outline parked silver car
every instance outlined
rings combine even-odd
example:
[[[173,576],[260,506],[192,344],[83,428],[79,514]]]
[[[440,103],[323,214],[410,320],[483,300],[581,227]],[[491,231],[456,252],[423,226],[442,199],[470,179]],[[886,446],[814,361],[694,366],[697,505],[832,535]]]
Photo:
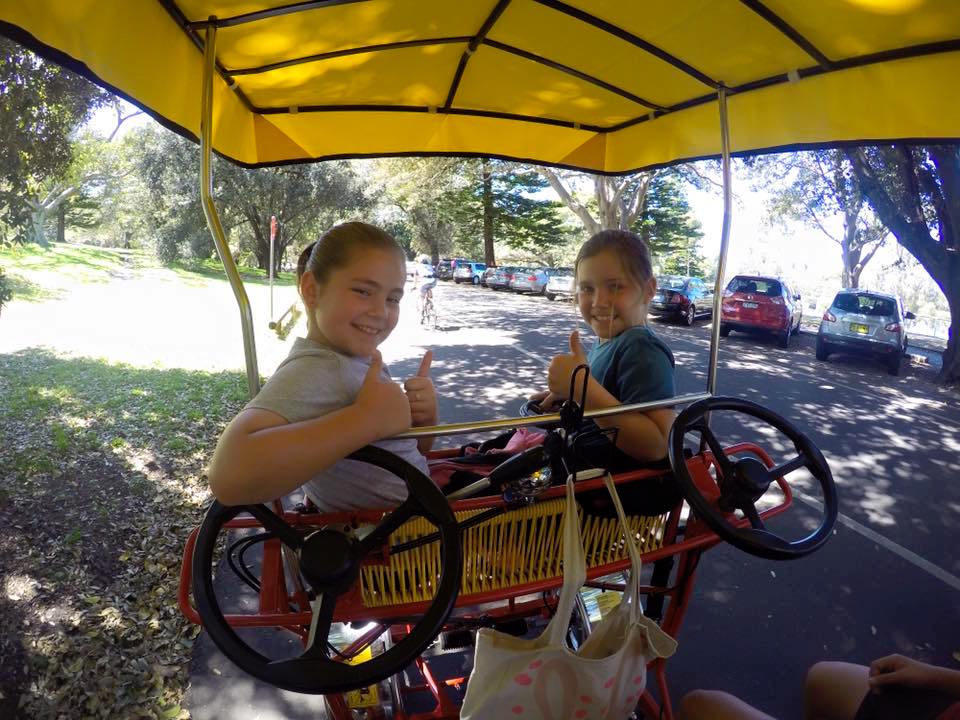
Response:
[[[513,273],[518,269],[513,266],[499,266],[491,273],[486,276],[486,286],[491,289],[495,290],[503,290],[508,289],[513,277]]]
[[[479,286],[481,277],[487,267],[484,263],[470,261],[468,262],[462,262],[458,261],[453,273],[453,279],[455,283],[468,282]]]
[[[546,268],[532,268],[526,267],[520,268],[514,272],[513,277],[508,288],[518,293],[524,293],[543,294],[549,279]]]
[[[571,297],[575,294],[574,279],[574,272],[572,268],[552,268],[547,271],[549,276],[549,280],[545,289],[545,295],[549,300],[553,300],[557,297]]]
[[[914,319],[914,313],[904,311],[901,300],[895,295],[851,289],[840,291],[824,314],[819,329],[815,356],[824,362],[832,352],[847,352],[869,355],[882,358],[890,374],[897,375],[907,347],[907,335],[903,323],[906,319]]]

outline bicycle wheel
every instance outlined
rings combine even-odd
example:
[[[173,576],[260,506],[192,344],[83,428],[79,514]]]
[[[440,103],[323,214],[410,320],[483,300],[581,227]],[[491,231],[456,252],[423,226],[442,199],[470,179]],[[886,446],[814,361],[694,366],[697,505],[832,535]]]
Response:
[[[421,324],[429,329],[436,329],[436,314],[434,305],[432,299],[428,298],[424,303],[421,315]]]

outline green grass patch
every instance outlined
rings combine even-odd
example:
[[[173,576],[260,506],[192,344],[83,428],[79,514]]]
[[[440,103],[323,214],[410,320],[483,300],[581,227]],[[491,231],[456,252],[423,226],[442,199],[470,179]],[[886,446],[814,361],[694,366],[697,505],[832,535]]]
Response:
[[[31,243],[26,244],[0,247],[0,263],[11,272],[19,275],[38,272],[59,274],[85,282],[103,282],[109,280],[111,274],[128,268],[151,264],[147,251],[116,248],[104,248],[93,246],[64,243],[53,243],[46,247]]]
[[[145,369],[88,358],[62,358],[48,351],[32,349],[0,357],[0,385],[5,391],[0,402],[0,429],[12,431],[14,424],[30,435],[29,458],[21,461],[35,471],[42,457],[62,459],[77,451],[98,450],[122,450],[147,452],[172,466],[192,462],[196,451],[210,450],[223,426],[244,403],[246,387],[245,376],[235,372],[212,373],[177,369]],[[36,454],[41,447],[46,454]]]
[[[215,257],[207,260],[181,260],[169,268],[182,279],[191,283],[196,282],[200,279],[227,281],[226,273],[219,259]],[[263,285],[269,285],[269,278],[266,271],[254,268],[239,267],[238,271],[244,283]],[[282,272],[274,277],[274,286],[294,286],[296,282],[296,273]]]
[[[31,243],[23,245],[0,246],[0,267],[4,268],[14,301],[39,302],[61,299],[77,284],[104,283],[121,276],[137,268],[157,263],[146,251],[59,243],[53,243],[46,247]]]
[[[157,717],[162,707],[171,712],[183,702],[193,637],[199,630],[187,623],[174,605],[182,547],[191,529],[199,523],[208,497],[204,469],[221,430],[246,401],[246,379],[243,373],[138,368],[91,358],[61,357],[48,350],[30,349],[0,356],[0,547],[9,548],[3,571],[35,580],[35,596],[6,603],[0,617],[0,636],[12,639],[0,657],[0,692],[27,717],[57,717],[66,698],[73,698],[76,717],[100,717],[106,708],[124,708],[110,716]],[[143,668],[171,668],[160,686]],[[147,630],[135,620],[139,616],[157,619]]]

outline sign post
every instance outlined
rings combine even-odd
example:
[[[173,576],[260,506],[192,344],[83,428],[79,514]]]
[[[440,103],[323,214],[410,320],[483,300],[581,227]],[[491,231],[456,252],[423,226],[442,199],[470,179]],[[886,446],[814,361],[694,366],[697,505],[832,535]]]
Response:
[[[276,216],[272,215],[270,221],[270,243],[269,266],[270,305],[270,318],[272,321],[274,316],[273,297],[273,285],[275,261],[275,239],[278,226],[278,222]]]

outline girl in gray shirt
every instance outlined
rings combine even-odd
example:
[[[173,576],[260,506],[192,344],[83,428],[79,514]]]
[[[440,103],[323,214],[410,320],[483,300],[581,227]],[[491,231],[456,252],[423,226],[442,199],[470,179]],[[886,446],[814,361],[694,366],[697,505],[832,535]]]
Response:
[[[393,382],[377,349],[396,326],[406,273],[404,252],[390,235],[375,227],[354,221],[331,228],[301,256],[299,287],[307,315],[307,338],[298,338],[287,357],[255,398],[251,400],[222,433],[209,468],[209,483],[214,494],[223,504],[236,505],[270,501],[301,486],[322,511],[393,507],[406,498],[406,486],[400,478],[378,468],[343,458],[368,443],[386,448],[429,475],[424,455],[432,440],[383,440],[415,426],[437,424],[437,399],[429,373],[432,352],[426,352],[417,375],[405,381],[403,387]]]

